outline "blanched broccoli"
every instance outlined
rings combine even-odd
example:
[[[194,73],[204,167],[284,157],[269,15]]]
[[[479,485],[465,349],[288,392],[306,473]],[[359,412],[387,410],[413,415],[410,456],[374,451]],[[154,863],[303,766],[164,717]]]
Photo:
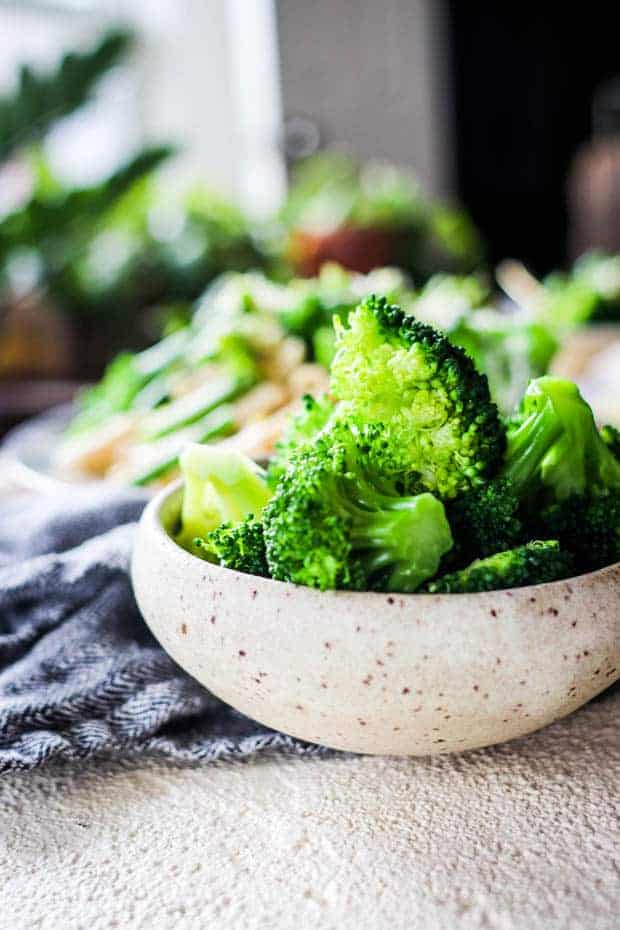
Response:
[[[199,536],[203,541],[212,530],[227,522],[238,523],[250,514],[258,518],[271,496],[263,470],[251,460],[237,452],[221,450],[216,447],[191,444],[182,453],[180,459],[181,470],[185,483],[181,515],[181,527],[175,538],[181,546],[204,557],[206,552],[204,542],[196,545],[195,541]]]
[[[328,395],[322,395],[318,399],[306,394],[302,399],[302,410],[290,419],[288,426],[282,438],[276,445],[275,452],[269,463],[268,474],[268,481],[271,487],[275,487],[290,461],[299,450],[307,445],[325,426],[334,412],[336,405]]]
[[[427,490],[448,499],[482,482],[497,469],[504,450],[505,436],[496,405],[491,401],[486,377],[478,373],[467,354],[431,327],[405,315],[400,308],[379,297],[369,297],[350,315],[347,328],[336,320],[337,348],[331,371],[331,391],[337,399],[345,402],[350,415],[366,426],[380,426],[382,442],[368,453],[377,475],[397,482],[407,494]]]
[[[482,558],[512,548],[523,540],[523,526],[518,514],[519,501],[508,482],[502,479],[495,479],[485,485],[468,491],[446,504],[446,512],[455,542],[453,548],[444,559],[443,567],[458,568],[468,564],[475,558]]]
[[[611,451],[617,460],[620,460],[620,430],[611,425],[606,425],[601,428],[600,433],[601,438],[605,444]]]
[[[490,309],[480,309],[463,316],[447,333],[451,341],[465,350],[473,360],[477,369],[487,376],[491,395],[502,413],[507,414],[513,410],[530,380],[543,375],[548,371],[549,365],[558,348],[558,344],[550,329],[541,322],[527,321]]]
[[[549,582],[570,576],[572,569],[572,556],[562,551],[556,539],[550,541],[537,541],[475,561],[470,565],[460,571],[442,576],[429,583],[426,589],[429,593],[472,593],[538,584]]]
[[[220,565],[238,571],[265,577],[269,575],[266,559],[263,525],[254,518],[254,514],[249,514],[239,523],[226,522],[208,533],[206,540],[199,538],[194,541],[196,547],[205,553],[205,557],[210,560],[214,557]]]
[[[346,424],[340,424],[317,438],[312,447],[293,460],[263,513],[267,560],[271,575],[277,579],[325,589],[344,588],[362,590],[414,591],[424,581],[436,573],[441,557],[452,546],[452,538],[442,503],[431,494],[425,493],[411,497],[391,496],[377,489],[363,469],[363,457],[354,434]]]
[[[536,515],[533,521],[534,530],[544,531],[558,539],[562,548],[567,549],[574,553],[577,572],[587,572],[620,561],[620,491],[615,490],[591,495],[573,495],[559,503],[551,504]]]
[[[598,433],[591,409],[581,396],[576,385],[561,378],[546,376],[531,382],[516,416],[508,423],[507,432],[508,445],[502,475],[511,482],[516,493],[523,499],[536,499],[541,492],[548,503],[561,501],[575,494],[588,494],[611,490],[620,490],[620,463]]]
[[[544,377],[531,383],[524,397],[519,412],[507,428],[508,446],[503,474],[521,500],[523,519],[532,536],[551,536],[558,539],[562,547],[574,553],[577,571],[590,571],[620,559],[620,460],[615,457],[613,450],[617,437],[612,427],[599,434],[591,410],[573,383],[558,378]]]

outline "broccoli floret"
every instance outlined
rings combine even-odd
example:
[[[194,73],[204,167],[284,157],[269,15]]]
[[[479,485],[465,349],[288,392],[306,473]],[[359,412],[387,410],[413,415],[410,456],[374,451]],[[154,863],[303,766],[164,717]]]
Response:
[[[620,560],[620,491],[608,491],[593,496],[583,495],[573,495],[565,500],[548,506],[538,515],[535,527],[539,531],[552,535],[559,540],[561,547],[572,551],[575,556],[577,571],[582,572],[592,571]]]
[[[301,447],[306,446],[325,426],[334,412],[335,405],[332,399],[327,395],[321,395],[318,399],[305,394],[302,400],[302,409],[298,414],[292,417],[282,438],[276,445],[275,452],[269,463],[268,474],[268,482],[271,487],[275,487],[290,461]]]
[[[202,551],[209,560],[214,556],[221,566],[245,573],[267,577],[269,573],[266,558],[263,525],[255,519],[253,514],[249,514],[239,523],[234,524],[230,522],[224,523],[209,533],[206,540],[199,538],[194,541],[195,546]]]
[[[391,496],[378,489],[364,472],[363,461],[354,433],[343,423],[318,438],[313,446],[293,460],[263,513],[268,567],[273,578],[324,589],[342,588],[365,590],[414,591],[424,581],[436,573],[441,557],[452,546],[452,538],[442,503],[429,493],[408,497]]]
[[[446,512],[455,542],[453,549],[446,555],[442,567],[453,569],[463,567],[476,558],[482,558],[511,548],[522,541],[523,531],[522,523],[518,515],[519,502],[509,483],[502,479],[495,479],[488,484],[468,491],[446,504]]]
[[[450,340],[465,350],[473,360],[478,370],[487,376],[491,395],[502,413],[508,413],[512,411],[531,379],[545,374],[558,347],[558,343],[548,327],[538,322],[524,321],[491,309],[481,309],[462,316],[456,325],[447,331]]]
[[[537,496],[541,492],[548,503],[563,500],[575,494],[580,495],[615,489],[620,490],[620,463],[598,433],[591,409],[581,396],[575,384],[560,378],[545,376],[531,382],[522,401],[519,412],[507,426],[508,445],[502,475],[511,482],[515,491],[522,499],[539,502]]]
[[[475,561],[467,567],[455,573],[443,575],[428,584],[426,590],[430,593],[472,593],[538,584],[554,581],[572,575],[572,556],[562,551],[556,539],[550,541],[537,541]]]
[[[611,425],[606,425],[601,428],[600,433],[601,438],[605,444],[611,451],[616,459],[620,461],[620,430]]]
[[[383,441],[380,455],[375,456],[373,466],[378,475],[397,481],[408,494],[428,490],[448,499],[469,488],[481,483],[498,468],[504,450],[505,436],[496,405],[491,401],[486,377],[478,373],[466,353],[432,328],[404,314],[400,308],[389,304],[384,298],[369,297],[350,315],[347,328],[336,320],[337,352],[332,364],[331,389],[336,399],[344,401],[360,422],[381,426]]]
[[[508,447],[503,474],[521,500],[522,516],[531,535],[557,537],[562,547],[574,553],[577,571],[587,572],[620,559],[620,462],[613,454],[614,433],[611,429],[599,435],[591,410],[573,383],[558,378],[544,377],[530,384],[517,415],[507,428]]]
[[[593,321],[616,321],[620,315],[620,255],[610,255],[600,251],[593,251],[580,257],[569,274],[555,273],[547,277],[544,282],[546,297],[543,310],[551,321],[560,327],[570,327]]]
[[[181,471],[185,482],[181,512],[181,526],[175,538],[178,543],[188,550],[204,557],[207,551],[204,544],[194,545],[197,538],[206,539],[210,532],[226,522],[238,523],[251,513],[258,518],[271,495],[263,470],[250,459],[237,452],[218,449],[207,445],[190,444],[180,456]]]

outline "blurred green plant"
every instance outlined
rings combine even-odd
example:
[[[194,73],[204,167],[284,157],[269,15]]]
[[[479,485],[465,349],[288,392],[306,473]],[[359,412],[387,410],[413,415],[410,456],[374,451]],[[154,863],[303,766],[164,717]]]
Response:
[[[43,153],[42,143],[55,122],[85,104],[98,79],[126,53],[133,40],[128,32],[115,31],[105,35],[91,51],[65,54],[56,70],[38,75],[24,65],[14,95],[0,100],[0,160],[18,157],[30,171],[33,186],[27,200],[0,218],[0,301],[6,306],[32,292],[68,316],[83,350],[79,367],[86,375],[97,371],[105,357],[124,345],[136,345],[161,334],[161,328],[148,332],[153,323],[173,328],[175,318],[187,312],[184,305],[195,299],[215,276],[226,270],[241,270],[265,264],[264,254],[240,210],[200,186],[184,193],[167,193],[155,177],[157,169],[175,153],[173,145],[146,146],[102,181],[88,187],[73,187],[57,179]],[[158,305],[172,305],[170,313]]]
[[[341,152],[323,151],[297,164],[294,169],[289,195],[280,213],[280,221],[289,232],[312,238],[331,235],[338,230],[376,230],[390,236],[378,246],[389,251],[389,256],[382,254],[380,264],[390,263],[403,268],[411,274],[416,282],[423,283],[433,273],[441,271],[466,273],[477,268],[482,260],[483,252],[480,236],[470,217],[464,210],[430,199],[422,191],[415,177],[405,170],[386,163],[372,162],[361,164]],[[306,246],[301,237],[294,248],[303,251]],[[333,254],[333,260],[342,260],[342,255]],[[336,248],[343,248],[341,241],[334,244]]]
[[[94,48],[83,53],[70,52],[64,55],[56,69],[46,74],[38,74],[25,64],[21,67],[15,91],[12,95],[0,98],[0,161],[4,161],[20,148],[42,140],[54,122],[76,110],[87,102],[94,87],[103,74],[120,61],[131,45],[132,37],[129,32],[117,30],[107,33]]]

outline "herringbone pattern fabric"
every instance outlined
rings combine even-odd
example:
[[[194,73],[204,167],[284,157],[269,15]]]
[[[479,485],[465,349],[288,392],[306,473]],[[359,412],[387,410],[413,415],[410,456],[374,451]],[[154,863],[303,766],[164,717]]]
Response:
[[[52,497],[28,497],[5,500],[0,507],[0,772],[34,767],[53,759],[73,759],[104,755],[128,756],[142,753],[161,754],[180,760],[209,760],[229,756],[244,757],[268,748],[308,754],[322,751],[250,721],[215,698],[182,671],[156,643],[141,618],[132,595],[128,568],[134,525],[144,505],[144,496],[130,492],[77,489]]]

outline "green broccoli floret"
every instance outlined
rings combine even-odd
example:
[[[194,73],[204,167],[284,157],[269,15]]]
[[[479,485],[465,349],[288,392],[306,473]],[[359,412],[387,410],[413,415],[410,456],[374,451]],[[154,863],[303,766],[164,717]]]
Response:
[[[519,502],[508,481],[501,479],[495,479],[487,484],[466,492],[446,504],[446,512],[455,542],[453,548],[446,556],[442,567],[458,568],[468,564],[475,558],[482,558],[514,547],[523,539],[523,526],[518,514]]]
[[[407,494],[427,490],[447,499],[481,483],[499,467],[505,444],[504,430],[495,404],[491,401],[486,377],[478,373],[466,353],[432,328],[404,314],[400,308],[389,304],[384,298],[369,297],[350,315],[347,328],[336,320],[337,348],[331,371],[331,391],[337,399],[345,402],[352,416],[367,425],[380,425],[383,439],[380,455],[374,456],[373,468],[380,476],[396,480]]]
[[[531,382],[522,401],[519,412],[508,424],[507,433],[508,444],[502,476],[510,481],[519,498],[533,500],[542,492],[547,502],[561,501],[575,494],[586,494],[615,489],[620,491],[620,463],[598,433],[591,409],[581,396],[575,384],[560,378],[545,376]]]
[[[551,541],[537,541],[475,561],[467,567],[455,573],[443,575],[428,584],[426,590],[430,593],[472,593],[510,588],[544,583],[570,576],[572,572],[572,556],[562,551],[556,539]]]
[[[275,451],[269,463],[268,474],[268,482],[270,486],[275,487],[290,461],[301,447],[306,446],[325,426],[334,412],[336,406],[330,396],[323,394],[318,399],[306,394],[302,399],[302,408],[300,412],[291,418],[282,438],[276,445]]]
[[[577,571],[581,573],[595,570],[620,560],[620,491],[611,491],[593,495],[574,495],[560,502],[549,505],[538,515],[534,524],[535,529],[552,535],[559,540],[561,547],[574,552]]]
[[[205,557],[210,560],[214,557],[221,566],[245,573],[268,577],[269,572],[266,560],[265,544],[262,524],[254,518],[254,514],[249,514],[239,523],[234,524],[230,522],[225,523],[208,533],[206,540],[198,537],[194,542],[195,546],[205,553]]]
[[[616,459],[620,461],[620,430],[611,425],[606,425],[601,428],[600,433],[601,438],[605,444],[612,452]]]
[[[181,510],[181,526],[175,537],[177,542],[189,551],[204,557],[206,552],[204,544],[194,545],[197,538],[207,539],[210,532],[226,522],[238,523],[251,513],[258,518],[271,496],[263,470],[250,459],[237,452],[223,450],[207,445],[190,444],[180,456],[181,471],[184,479],[183,499]]]
[[[267,560],[271,575],[277,579],[325,589],[412,591],[436,572],[441,558],[452,545],[452,538],[442,503],[429,493],[408,497],[392,496],[379,490],[364,471],[363,460],[354,433],[343,423],[318,438],[312,447],[293,460],[263,513]]]
[[[478,370],[487,376],[491,395],[502,413],[510,413],[518,402],[530,379],[544,375],[558,347],[558,343],[547,326],[539,322],[525,321],[513,316],[490,309],[481,309],[462,316],[458,322],[447,331],[449,338],[469,354]]]
[[[574,553],[576,569],[583,572],[595,569],[620,559],[620,461],[613,454],[615,432],[608,428],[602,435],[598,432],[591,410],[573,383],[558,378],[544,377],[531,383],[524,397],[519,412],[507,428],[508,448],[502,474],[512,485],[521,502],[521,514],[531,535],[557,537],[562,547]]]
[[[579,258],[568,275],[557,271],[545,278],[544,285],[546,294],[543,309],[549,320],[561,328],[571,327],[594,321],[616,321],[620,316],[620,255],[610,255],[600,251],[593,251],[585,254]]]

